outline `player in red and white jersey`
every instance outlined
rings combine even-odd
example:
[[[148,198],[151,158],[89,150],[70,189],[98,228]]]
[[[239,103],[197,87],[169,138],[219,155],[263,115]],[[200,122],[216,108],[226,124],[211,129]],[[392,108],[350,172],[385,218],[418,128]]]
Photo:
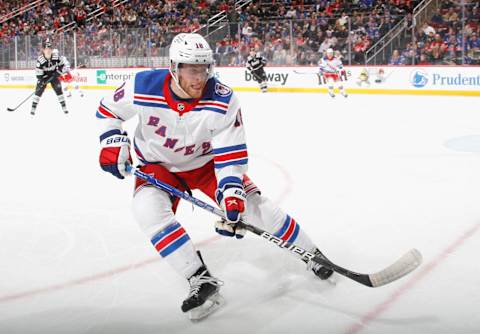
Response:
[[[323,82],[328,85],[328,92],[331,97],[335,97],[334,88],[334,84],[338,82],[339,86],[338,87],[342,96],[346,97],[348,96],[344,89],[342,82],[344,80],[346,80],[346,72],[343,68],[343,65],[341,61],[338,57],[335,57],[334,50],[330,48],[326,52],[326,56],[322,57],[319,63],[319,67],[320,71],[319,75]]]
[[[83,91],[80,88],[77,82],[74,81],[74,74],[73,74],[71,69],[70,68],[70,64],[67,59],[61,75],[60,78],[59,78],[63,85],[63,89],[66,93],[67,98],[68,98],[72,97],[72,93],[71,90],[78,91],[78,93],[82,98],[84,95]]]
[[[212,51],[203,37],[197,34],[182,33],[174,37],[169,50],[170,68],[139,72],[132,81],[124,83],[112,94],[102,99],[97,111],[97,117],[102,125],[100,163],[102,169],[121,179],[127,176],[125,166],[132,163],[130,152],[130,138],[123,128],[123,123],[138,115],[138,123],[133,139],[133,146],[142,171],[183,191],[198,189],[218,203],[225,213],[226,220],[215,223],[215,229],[220,235],[242,238],[246,231],[236,225],[242,216],[250,224],[261,227],[281,239],[318,254],[318,250],[296,221],[265,197],[247,176],[248,156],[245,132],[238,99],[232,90],[214,77]],[[134,215],[141,228],[159,253],[179,275],[187,279],[190,285],[190,292],[180,308],[194,321],[208,315],[221,305],[219,290],[221,281],[210,273],[176,214],[179,200],[137,178],[132,206]],[[327,279],[333,272],[324,267],[312,267],[307,262],[307,266],[321,279]]]

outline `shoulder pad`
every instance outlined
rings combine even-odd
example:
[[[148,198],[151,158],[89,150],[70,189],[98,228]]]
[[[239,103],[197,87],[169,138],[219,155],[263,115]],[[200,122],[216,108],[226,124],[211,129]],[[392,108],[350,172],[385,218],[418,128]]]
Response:
[[[232,93],[232,92],[231,88],[219,82],[216,82],[215,85],[215,94],[220,96],[223,97],[227,97],[231,95]]]
[[[153,69],[155,70],[150,70],[139,72],[135,75],[134,82],[134,92],[137,94],[154,95],[159,96],[163,96],[163,88],[166,76],[170,72],[166,69]]]
[[[226,85],[222,83],[216,78],[212,78],[207,81],[204,96],[203,94],[202,100],[211,100],[220,102],[224,103],[228,105],[233,95],[232,89]]]

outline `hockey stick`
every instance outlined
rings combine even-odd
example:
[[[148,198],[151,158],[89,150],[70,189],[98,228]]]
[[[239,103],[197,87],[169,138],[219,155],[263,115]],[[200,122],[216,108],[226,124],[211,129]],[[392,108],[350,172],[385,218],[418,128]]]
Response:
[[[19,104],[15,107],[13,108],[7,107],[7,111],[12,112],[16,110],[28,100],[35,94],[35,91],[33,92]]]
[[[284,248],[306,260],[311,260],[361,284],[370,287],[378,287],[393,282],[406,275],[418,267],[422,261],[422,255],[418,250],[412,249],[395,262],[386,268],[374,274],[363,274],[354,272],[335,264],[322,254],[316,255],[300,247],[285,241],[259,228],[241,221],[237,224],[242,227],[251,232],[282,248]],[[128,166],[127,171],[144,180],[157,188],[162,190],[172,195],[183,199],[220,217],[224,218],[223,211],[169,185],[162,182],[154,177]]]
[[[33,92],[19,104],[15,107],[13,108],[7,107],[7,111],[12,112],[16,110],[32,97],[35,93],[35,91]],[[50,83],[53,78],[53,75],[48,81],[44,83],[44,87],[45,86],[49,83]]]
[[[293,70],[294,73],[302,75],[318,75],[318,72],[306,72],[295,70]]]
[[[263,80],[259,75],[252,71],[249,73],[259,81],[256,81],[260,83],[265,81],[265,82],[268,80]]]

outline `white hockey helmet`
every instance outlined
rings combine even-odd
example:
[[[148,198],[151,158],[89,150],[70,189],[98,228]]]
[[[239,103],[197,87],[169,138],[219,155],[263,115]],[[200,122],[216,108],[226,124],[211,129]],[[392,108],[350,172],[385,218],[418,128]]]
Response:
[[[334,50],[332,48],[328,48],[326,51],[327,56],[328,55],[332,55],[333,57],[334,53]]]
[[[214,77],[214,62],[213,53],[207,41],[200,35],[196,33],[180,33],[174,37],[170,46],[169,51],[170,68],[169,69],[172,76],[178,84],[178,78],[177,76],[179,64],[204,64],[209,65],[208,70],[208,78]]]

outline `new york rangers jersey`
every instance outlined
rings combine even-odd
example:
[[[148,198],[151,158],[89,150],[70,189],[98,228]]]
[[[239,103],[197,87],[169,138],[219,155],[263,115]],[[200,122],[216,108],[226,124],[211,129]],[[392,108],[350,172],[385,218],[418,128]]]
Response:
[[[143,164],[160,164],[172,172],[188,171],[201,167],[213,159],[217,181],[230,177],[237,177],[242,179],[247,170],[248,156],[239,102],[231,89],[214,78],[208,79],[202,98],[194,100],[177,100],[170,88],[171,74],[165,69],[139,72],[132,81],[124,83],[109,97],[102,99],[97,111],[97,117],[104,124],[101,139],[118,130],[123,131],[122,123],[138,114],[138,124],[134,135],[133,146],[139,161]]]
[[[320,72],[325,73],[338,73],[343,70],[343,65],[340,59],[336,57],[334,57],[331,59],[325,56],[320,60],[319,64]]]

